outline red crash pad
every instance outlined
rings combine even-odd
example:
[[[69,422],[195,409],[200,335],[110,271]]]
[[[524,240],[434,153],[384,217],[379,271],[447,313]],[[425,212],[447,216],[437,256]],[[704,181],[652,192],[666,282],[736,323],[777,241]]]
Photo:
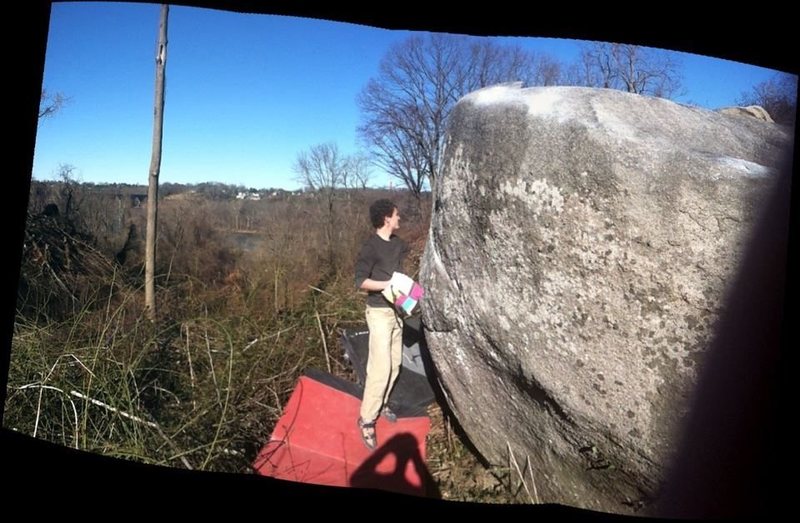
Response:
[[[425,465],[426,451],[425,440],[431,424],[429,417],[400,418],[393,424],[381,417],[376,424],[378,447],[371,452],[363,443],[357,423],[359,415],[360,399],[304,375],[299,380],[269,441],[262,449],[253,464],[256,473],[281,479],[324,485],[375,488],[408,494],[425,495],[427,487],[432,484]]]

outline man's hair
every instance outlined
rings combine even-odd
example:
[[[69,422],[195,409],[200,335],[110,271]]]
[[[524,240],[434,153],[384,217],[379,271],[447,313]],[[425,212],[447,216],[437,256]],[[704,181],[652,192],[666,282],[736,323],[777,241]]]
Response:
[[[384,218],[391,217],[397,207],[391,200],[385,199],[379,199],[372,203],[369,209],[371,223],[376,229],[384,226]]]

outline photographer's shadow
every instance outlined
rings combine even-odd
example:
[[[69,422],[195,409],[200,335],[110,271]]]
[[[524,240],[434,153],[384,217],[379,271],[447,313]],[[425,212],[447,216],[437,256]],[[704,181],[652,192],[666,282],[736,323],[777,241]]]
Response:
[[[425,497],[440,498],[440,493],[419,452],[419,441],[410,433],[402,433],[396,435],[380,446],[355,470],[350,479],[350,486],[360,488],[372,488]],[[394,458],[394,464],[391,472],[382,472],[378,469],[384,461]]]

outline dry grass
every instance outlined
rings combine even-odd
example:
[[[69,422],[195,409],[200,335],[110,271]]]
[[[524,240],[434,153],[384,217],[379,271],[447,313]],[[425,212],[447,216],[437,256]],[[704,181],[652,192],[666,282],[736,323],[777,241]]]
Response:
[[[64,242],[65,221],[56,230],[51,222],[34,219],[29,225],[27,247],[40,255],[25,257],[12,347],[4,426],[63,445],[141,462],[193,469],[247,473],[258,451],[270,434],[299,376],[309,367],[325,368],[335,375],[355,381],[354,373],[343,357],[339,330],[363,324],[363,298],[353,286],[352,273],[356,252],[369,231],[365,212],[370,199],[383,195],[352,194],[338,202],[334,216],[327,215],[314,200],[267,202],[211,202],[172,198],[162,207],[157,282],[159,321],[155,326],[144,319],[140,266],[135,260],[119,267],[112,260],[123,239],[125,229],[107,226],[119,222],[119,208],[85,199],[82,208],[117,213],[94,224],[94,230],[105,230],[106,241],[92,243],[90,234],[72,230]],[[458,437],[438,406],[431,406],[428,466],[444,499],[487,502],[526,502],[528,497],[509,469],[486,470]],[[415,276],[427,235],[429,217],[400,202],[405,217],[400,235],[411,245],[411,271]],[[228,240],[225,231],[244,224],[263,238],[257,247],[244,251]],[[312,225],[328,219],[335,223],[334,257],[324,231]],[[133,210],[123,216],[134,224],[138,218]]]

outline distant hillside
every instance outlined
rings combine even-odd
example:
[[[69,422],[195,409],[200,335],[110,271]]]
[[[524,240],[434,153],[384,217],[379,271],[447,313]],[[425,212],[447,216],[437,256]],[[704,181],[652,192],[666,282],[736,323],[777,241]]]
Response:
[[[276,199],[280,200],[292,197],[313,197],[316,191],[300,189],[290,190],[279,188],[266,188],[262,189],[248,188],[242,185],[225,184],[218,182],[205,182],[197,184],[183,184],[167,182],[159,185],[159,197],[165,199],[183,199],[193,197],[201,197],[208,200],[224,201],[229,200],[249,200]],[[143,202],[146,198],[148,190],[147,186],[121,183],[79,183],[67,184],[61,181],[42,181],[34,180],[31,184],[31,195],[38,195],[41,200],[51,194],[61,192],[70,186],[81,189],[81,191],[117,197],[137,197]],[[365,194],[375,198],[385,197],[388,192],[383,188],[349,189],[335,189],[338,194],[354,193]],[[393,189],[390,194],[403,194],[408,192],[404,189]],[[423,197],[429,196],[430,192],[423,192]]]

